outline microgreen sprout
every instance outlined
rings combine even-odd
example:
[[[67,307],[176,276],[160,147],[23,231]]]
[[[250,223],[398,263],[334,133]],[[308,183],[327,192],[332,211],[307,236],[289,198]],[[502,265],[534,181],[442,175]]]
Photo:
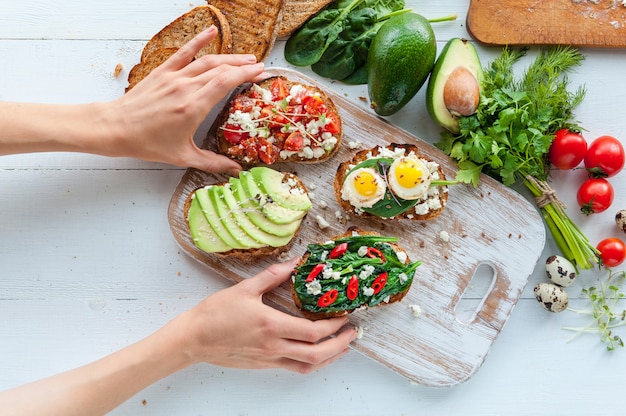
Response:
[[[578,314],[588,315],[592,318],[588,325],[581,327],[563,327],[563,329],[577,332],[570,340],[584,333],[599,333],[601,342],[606,345],[606,349],[611,351],[618,347],[624,347],[624,342],[620,336],[614,333],[615,328],[626,325],[626,308],[618,311],[618,302],[626,297],[620,288],[626,279],[626,271],[613,271],[608,269],[608,276],[605,282],[599,281],[597,285],[583,288],[582,292],[588,299],[590,303],[590,308],[581,310],[569,308],[567,309]]]

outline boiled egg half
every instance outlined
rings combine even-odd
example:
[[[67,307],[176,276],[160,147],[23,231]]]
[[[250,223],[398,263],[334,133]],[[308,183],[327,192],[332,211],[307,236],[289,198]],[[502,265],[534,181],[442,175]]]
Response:
[[[352,206],[359,208],[370,208],[384,197],[386,188],[384,179],[374,168],[357,168],[348,174],[342,186],[342,199],[349,201]]]
[[[388,182],[390,190],[398,197],[407,200],[416,200],[427,196],[428,191],[432,178],[430,171],[426,162],[418,157],[414,154],[410,154],[398,158],[394,160],[389,169],[388,176]]]

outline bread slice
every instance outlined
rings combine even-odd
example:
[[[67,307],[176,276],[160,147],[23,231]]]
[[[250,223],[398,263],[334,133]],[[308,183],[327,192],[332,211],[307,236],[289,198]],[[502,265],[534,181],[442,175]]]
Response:
[[[295,304],[305,317],[314,320],[344,316],[358,309],[386,305],[401,301],[407,294],[412,284],[415,272],[421,261],[411,262],[406,252],[393,237],[382,237],[376,232],[362,230],[356,227],[350,227],[345,233],[318,245],[309,245],[306,252],[292,274],[292,296]],[[351,273],[339,275],[332,271],[346,270],[350,262],[341,258],[354,259],[355,255],[361,261],[352,263],[354,268]],[[347,253],[336,256],[332,252],[343,243],[348,243]],[[372,243],[366,243],[363,237],[379,237],[379,241]]]
[[[209,5],[196,7],[179,17],[152,37],[145,46],[142,52],[140,62],[133,67],[129,73],[128,80],[128,85],[124,91],[127,92],[148,75],[153,70],[164,62],[181,47],[196,35],[212,25],[216,25],[219,35],[197,53],[196,58],[208,54],[229,53],[232,48],[232,39],[229,25],[224,16],[217,8]]]
[[[328,5],[335,0],[285,0],[283,10],[283,17],[278,32],[278,38],[286,38],[292,35],[296,30]]]
[[[171,46],[170,48],[162,48],[156,49],[151,52],[139,63],[134,66],[129,73],[128,78],[128,85],[126,89],[126,93],[136,85],[136,84],[142,80],[154,69],[163,63],[179,49]]]
[[[283,17],[283,0],[207,0],[208,4],[216,7],[223,13],[229,23],[232,36],[232,53],[239,54],[254,54],[259,62],[265,60],[270,53],[277,37],[280,24]]]
[[[392,219],[427,220],[439,216],[443,211],[448,199],[448,187],[444,185],[430,185],[433,190],[426,199],[418,199],[415,205],[402,212],[392,215],[376,215],[353,205],[350,201],[343,198],[343,185],[350,170],[361,162],[368,161],[385,156],[389,157],[390,153],[409,155],[413,153],[420,159],[428,163],[434,180],[445,181],[446,177],[440,165],[420,154],[419,149],[416,145],[394,143],[384,146],[379,146],[357,152],[352,159],[342,162],[337,169],[334,181],[334,191],[335,197],[342,209],[352,215],[362,217]],[[392,195],[389,191],[389,179],[385,178],[385,182],[387,189],[384,200],[380,202],[381,206],[385,201],[392,202],[388,206],[401,199]]]
[[[204,250],[217,257],[222,258],[233,258],[245,264],[252,264],[256,261],[262,258],[273,257],[278,258],[284,253],[288,252],[296,240],[308,212],[304,212],[299,220],[299,224],[293,224],[295,230],[287,243],[281,246],[263,245],[262,243],[256,244],[256,247],[244,249],[243,248],[219,249],[219,251],[212,251]],[[284,174],[282,183],[291,188],[296,188],[296,192],[300,193],[307,194],[307,190],[303,182],[297,175],[287,172],[280,172]],[[185,221],[188,227],[191,227],[190,217],[189,215],[192,203],[197,191],[202,188],[198,188],[189,194],[184,203],[183,210]],[[252,205],[248,204],[246,205],[239,203],[240,208],[239,212],[245,216],[247,211],[254,209]],[[222,182],[209,185],[214,187],[225,186],[230,186],[231,182]],[[214,212],[215,217],[219,222],[222,219]],[[258,200],[264,198],[258,195],[253,198]],[[221,232],[228,234],[228,229],[224,228]],[[194,244],[200,249],[202,248],[194,240]],[[210,224],[207,223],[203,225],[212,229]],[[257,213],[262,214],[261,210],[256,207]],[[239,228],[238,232],[245,234],[243,230]],[[222,234],[217,234],[219,240],[221,240]],[[228,216],[233,212],[229,207]],[[215,237],[214,233],[210,233],[211,238]],[[189,228],[190,232],[193,236],[194,232]],[[221,241],[217,245],[224,245]],[[224,236],[231,238],[231,236]]]
[[[198,34],[214,24],[218,30],[218,34],[214,40],[200,50],[195,58],[208,54],[213,54],[230,53],[232,46],[232,38],[230,25],[224,14],[216,7],[209,5],[196,6],[173,21],[161,30],[150,39],[143,49],[141,58],[142,62],[150,53],[157,49],[166,48],[180,48]]]
[[[306,85],[292,81],[283,76],[274,76],[255,84],[250,84],[234,94],[216,119],[217,127],[211,130],[208,135],[217,135],[217,151],[245,165],[270,164],[287,162],[310,163],[318,163],[333,157],[340,148],[343,135],[341,120],[337,107],[326,93],[316,86]],[[269,107],[272,101],[267,98],[257,98],[264,94],[269,94],[275,82],[284,84],[288,94],[295,85],[306,88],[307,94],[319,97],[326,109],[322,118],[319,114],[308,115],[305,108],[308,97],[303,100],[299,97],[291,100],[290,107],[284,108],[285,99],[275,98],[271,118],[263,115],[254,117],[253,137],[246,137],[238,143],[233,143],[225,136],[233,129],[242,129],[247,132],[250,127],[244,119],[233,122],[229,117],[244,99],[254,103],[256,110],[249,106],[245,112],[261,111],[263,107]],[[298,131],[305,140],[311,141],[308,147],[305,141],[301,150],[295,151],[287,145],[287,134],[280,131],[281,127],[289,128],[291,132]],[[306,125],[313,121],[319,121],[324,119],[329,123],[319,128],[317,133],[307,132]],[[269,131],[269,143],[265,143],[261,136]],[[295,116],[294,110],[298,106],[299,115]],[[325,136],[324,130],[329,131],[330,136]],[[280,123],[276,121],[284,114]],[[264,151],[271,156],[263,156]]]

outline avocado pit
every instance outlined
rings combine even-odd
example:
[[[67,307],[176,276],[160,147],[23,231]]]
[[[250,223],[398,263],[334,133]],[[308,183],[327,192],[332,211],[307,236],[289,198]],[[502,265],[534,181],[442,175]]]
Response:
[[[468,116],[475,113],[479,103],[480,95],[480,88],[477,78],[467,68],[460,66],[452,71],[446,81],[444,86],[443,97],[445,106],[452,115],[457,117],[462,116]]]

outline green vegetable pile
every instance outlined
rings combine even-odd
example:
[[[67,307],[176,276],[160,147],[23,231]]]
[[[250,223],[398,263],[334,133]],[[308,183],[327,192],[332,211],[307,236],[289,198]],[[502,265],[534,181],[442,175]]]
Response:
[[[367,82],[367,74],[366,67],[369,45],[379,29],[386,20],[397,14],[411,11],[405,8],[405,0],[338,0],[307,22],[288,39],[285,48],[285,59],[294,66],[311,66],[312,70],[319,75],[330,79],[341,80],[350,84],[363,84]]]
[[[581,269],[589,269],[599,262],[599,252],[567,215],[562,204],[555,196],[547,182],[549,170],[547,155],[555,132],[562,128],[581,130],[573,119],[573,110],[584,98],[585,90],[582,86],[573,92],[569,91],[567,73],[583,62],[584,56],[574,48],[565,45],[541,50],[520,78],[514,75],[514,66],[527,52],[526,48],[515,49],[507,48],[485,69],[481,89],[480,102],[476,114],[459,118],[460,134],[444,132],[437,146],[457,161],[459,169],[456,180],[477,186],[481,172],[488,174],[508,186],[520,181],[531,191],[551,233],[564,256]]]

